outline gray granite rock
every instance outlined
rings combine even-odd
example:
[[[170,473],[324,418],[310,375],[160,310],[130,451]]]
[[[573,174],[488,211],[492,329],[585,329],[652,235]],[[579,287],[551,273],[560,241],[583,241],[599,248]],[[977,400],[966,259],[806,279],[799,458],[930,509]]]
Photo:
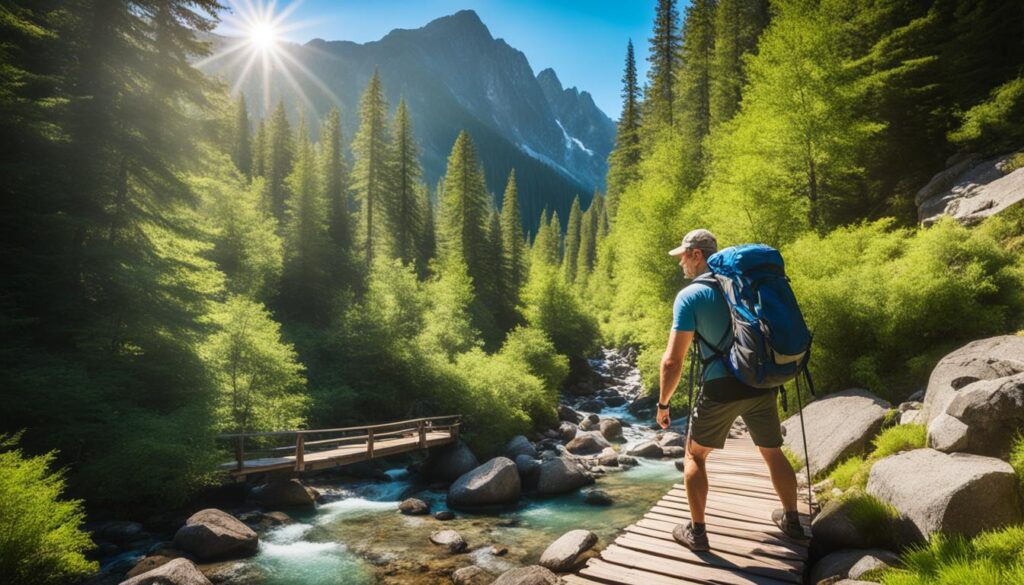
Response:
[[[591,455],[599,453],[612,446],[600,432],[592,431],[578,433],[576,437],[565,446],[566,450],[576,455]]]
[[[506,445],[504,452],[505,457],[514,461],[518,455],[524,454],[536,459],[538,454],[535,448],[528,438],[522,435],[518,435],[510,440]]]
[[[928,426],[928,446],[939,451],[950,453],[963,450],[968,444],[968,426],[953,416],[943,413],[931,421]]]
[[[452,574],[452,583],[455,585],[490,585],[494,579],[492,575],[483,569],[477,566],[467,566],[456,570]]]
[[[409,515],[427,515],[430,511],[429,505],[424,501],[417,498],[408,498],[400,503],[399,510],[402,514]]]
[[[932,371],[929,380],[923,402],[921,423],[928,424],[933,419],[945,412],[957,394],[975,382],[1007,377],[1024,372],[1024,336],[1006,335],[977,340],[967,344],[942,358]]]
[[[431,448],[427,459],[422,468],[422,472],[428,481],[434,481],[453,482],[464,474],[479,466],[479,462],[468,446],[461,442],[455,444]]]
[[[124,581],[119,585],[212,585],[209,579],[190,561],[184,558],[177,558],[158,566],[151,570]]]
[[[466,550],[468,546],[466,541],[457,531],[448,529],[434,532],[430,535],[429,540],[434,544],[445,547],[449,552],[454,554],[462,552]]]
[[[547,547],[540,557],[539,565],[555,572],[566,572],[572,570],[580,560],[581,555],[592,548],[597,543],[598,538],[594,533],[587,530],[573,530],[564,534]]]
[[[652,440],[640,444],[627,451],[627,455],[635,457],[658,458],[663,457],[663,449],[656,441]]]
[[[517,501],[521,493],[521,482],[516,464],[510,459],[503,457],[497,457],[456,479],[450,488],[447,497],[448,507],[457,508],[503,505]]]
[[[890,407],[889,403],[862,389],[851,389],[823,396],[805,406],[803,417],[807,434],[808,462],[812,475],[826,470],[845,458],[865,452],[870,442],[880,431],[887,411]],[[782,423],[785,429],[784,444],[802,459],[804,454],[803,441],[799,417],[793,416]]]
[[[548,569],[537,565],[517,568],[507,571],[498,577],[491,585],[563,585],[564,581]]]
[[[174,546],[202,561],[242,558],[254,555],[258,549],[258,536],[253,530],[237,519],[221,510],[211,508],[198,511],[186,520],[186,524],[177,531],[174,537]]]
[[[542,462],[537,490],[541,494],[551,495],[569,492],[594,482],[592,478],[574,461],[564,458],[557,458]]]

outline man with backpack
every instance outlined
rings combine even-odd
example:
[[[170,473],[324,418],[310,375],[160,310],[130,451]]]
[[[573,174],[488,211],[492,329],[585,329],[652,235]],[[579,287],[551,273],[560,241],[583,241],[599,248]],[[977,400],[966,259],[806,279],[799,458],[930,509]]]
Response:
[[[772,481],[783,507],[773,512],[772,519],[784,534],[793,538],[806,539],[797,511],[797,486],[795,472],[782,451],[783,438],[776,403],[779,384],[770,388],[752,386],[737,378],[735,363],[730,365],[730,349],[734,343],[733,315],[720,283],[709,268],[708,259],[718,252],[717,240],[709,230],[699,229],[687,233],[680,246],[670,251],[670,255],[678,259],[685,277],[693,281],[678,293],[673,306],[673,322],[667,346],[660,365],[660,397],[656,420],[663,429],[671,423],[669,402],[681,378],[688,349],[696,336],[702,370],[696,382],[701,388],[691,406],[691,417],[688,423],[684,478],[692,521],[673,530],[673,539],[695,551],[706,551],[710,549],[705,523],[705,509],[709,487],[705,464],[712,450],[723,448],[731,426],[737,417],[742,417],[769,470]],[[725,280],[731,295],[739,293]],[[761,248],[775,252],[764,245],[752,252],[761,252]],[[780,355],[783,362],[791,356]],[[763,375],[758,382],[766,382]]]

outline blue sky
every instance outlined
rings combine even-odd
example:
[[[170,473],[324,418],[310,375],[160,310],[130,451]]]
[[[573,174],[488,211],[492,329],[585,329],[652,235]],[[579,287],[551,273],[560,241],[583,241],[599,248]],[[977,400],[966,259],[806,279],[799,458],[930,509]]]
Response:
[[[549,67],[554,69],[565,87],[575,86],[592,94],[597,105],[616,120],[621,110],[621,80],[627,41],[632,37],[642,86],[646,70],[647,40],[653,23],[655,0],[562,0],[306,0],[298,3],[287,0],[280,0],[275,7],[275,14],[291,9],[285,21],[297,26],[281,35],[290,41],[303,43],[317,37],[329,40],[348,40],[361,43],[376,40],[396,28],[419,28],[431,20],[464,9],[471,9],[477,12],[494,37],[503,39],[526,55],[535,73]],[[247,0],[226,0],[224,4],[245,10]],[[218,32],[232,34],[227,24],[222,24]]]

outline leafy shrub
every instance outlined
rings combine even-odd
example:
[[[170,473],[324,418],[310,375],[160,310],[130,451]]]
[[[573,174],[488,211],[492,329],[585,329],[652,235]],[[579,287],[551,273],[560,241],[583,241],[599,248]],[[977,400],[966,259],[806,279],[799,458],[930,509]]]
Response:
[[[523,313],[529,325],[543,331],[553,343],[558,352],[572,358],[583,358],[597,347],[599,332],[596,319],[586,311],[582,304],[569,285],[562,279],[560,271],[555,267],[547,266],[542,263],[535,263],[531,268],[530,274],[523,292],[524,306]]]
[[[875,461],[903,451],[926,447],[927,440],[927,428],[923,425],[909,424],[896,426],[885,430],[873,439],[871,453],[865,458],[856,456],[846,459],[835,467],[828,475],[834,487],[845,491],[851,488],[862,488],[866,486],[870,470]],[[826,494],[822,499],[829,499]]]
[[[1024,307],[1024,267],[990,235],[960,226],[947,219],[928,229],[894,229],[890,219],[835,230],[827,236],[807,235],[783,250],[794,289],[815,339],[811,365],[817,386],[826,392],[853,386],[865,387],[894,400],[923,382],[939,357],[965,341],[1011,330]]]
[[[902,556],[903,567],[887,569],[875,577],[886,585],[908,585],[978,583],[1024,583],[1024,526],[1018,525],[983,533],[970,540],[960,536],[947,536],[937,533],[929,543],[911,549]]]
[[[30,585],[63,583],[81,578],[98,570],[98,564],[85,558],[83,554],[94,546],[89,536],[79,529],[85,518],[81,500],[60,500],[65,484],[63,473],[50,471],[55,457],[53,452],[41,456],[27,457],[15,448],[18,438],[0,434],[0,527],[0,573],[7,582]]]
[[[894,549],[898,548],[897,524],[899,516],[894,507],[859,489],[855,489],[845,493],[839,501],[843,511],[860,534],[867,535],[871,546],[888,549]]]
[[[509,333],[500,351],[501,355],[513,362],[525,363],[532,374],[540,379],[548,389],[555,390],[561,387],[569,371],[568,359],[564,356],[557,353],[553,344],[547,336],[540,330],[532,327],[518,327]]]
[[[1018,432],[1013,444],[1009,460],[1010,465],[1013,467],[1020,480],[1022,491],[1024,491],[1024,432]]]
[[[792,451],[792,450],[785,446],[783,446],[782,449],[784,455],[791,465],[795,471],[798,471],[804,467],[804,462],[803,458]]]

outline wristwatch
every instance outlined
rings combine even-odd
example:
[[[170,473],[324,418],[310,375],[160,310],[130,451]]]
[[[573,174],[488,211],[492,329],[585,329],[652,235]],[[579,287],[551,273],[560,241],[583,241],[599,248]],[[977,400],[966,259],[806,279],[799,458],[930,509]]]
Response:
[[[657,405],[659,410],[667,410],[669,409],[669,405],[667,404],[663,404],[659,402]]]

